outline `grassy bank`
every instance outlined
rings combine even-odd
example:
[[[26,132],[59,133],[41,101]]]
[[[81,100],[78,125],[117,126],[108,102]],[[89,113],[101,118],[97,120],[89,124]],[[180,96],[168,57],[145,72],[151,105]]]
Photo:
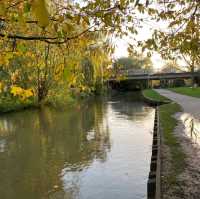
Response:
[[[166,144],[169,148],[170,152],[171,164],[170,172],[169,172],[168,176],[164,176],[166,181],[170,186],[174,184],[174,185],[177,184],[177,177],[183,170],[185,165],[184,161],[185,155],[174,133],[173,133],[178,121],[172,116],[177,112],[181,112],[181,108],[178,104],[174,103],[168,103],[170,104],[166,104],[159,107],[160,120],[164,139],[164,144]]]
[[[170,103],[159,106],[159,110],[160,120],[161,125],[163,134],[163,141],[165,145],[169,148],[170,153],[170,157],[165,158],[170,159],[171,163],[171,168],[169,168],[170,173],[169,171],[168,173],[164,178],[165,183],[167,183],[167,186],[172,186],[176,184],[177,184],[177,176],[183,171],[185,163],[184,162],[185,154],[184,154],[179,142],[178,142],[177,138],[174,133],[173,133],[178,121],[173,117],[174,114],[181,111],[181,107],[177,104],[172,102]],[[143,95],[149,99],[151,100],[160,101],[168,101],[170,100],[166,98],[157,93],[156,91],[148,89],[143,91]],[[166,155],[168,154],[163,154]]]
[[[169,88],[169,90],[176,92],[181,94],[190,96],[195,97],[196,97],[200,98],[200,87],[195,88],[187,87],[180,87],[176,88]]]
[[[142,93],[144,97],[153,101],[158,102],[162,102],[169,101],[169,99],[165,98],[167,97],[162,96],[158,93],[155,91],[151,89],[146,89],[145,91],[144,89]]]

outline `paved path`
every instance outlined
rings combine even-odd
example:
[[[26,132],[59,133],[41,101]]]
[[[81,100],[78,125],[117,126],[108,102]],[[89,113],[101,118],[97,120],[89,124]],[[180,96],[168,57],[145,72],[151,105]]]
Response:
[[[157,92],[162,95],[172,100],[181,105],[184,111],[184,112],[188,113],[192,115],[197,119],[200,119],[200,98],[197,98],[184,95],[180,94],[164,89],[156,89]]]
[[[163,194],[163,199],[200,199],[200,136],[196,132],[196,130],[199,130],[200,122],[200,99],[180,94],[164,89],[155,89],[158,93],[172,100],[181,105],[184,111],[189,114],[188,118],[183,118],[183,121],[181,118],[182,115],[186,115],[183,113],[179,113],[175,115],[179,122],[174,130],[174,134],[176,135],[177,139],[181,146],[186,156],[185,160],[186,164],[182,173],[178,175],[177,179],[177,183],[175,186],[167,187],[164,182],[163,187],[165,187]],[[163,141],[163,151],[162,149],[163,162],[170,163],[171,159],[168,151],[170,151],[169,146],[165,145]],[[163,166],[162,171],[162,176],[169,175],[171,167],[167,164],[164,164],[169,166]],[[187,121],[193,123],[192,127],[191,124],[187,125]],[[197,119],[191,118],[190,114],[191,115]]]

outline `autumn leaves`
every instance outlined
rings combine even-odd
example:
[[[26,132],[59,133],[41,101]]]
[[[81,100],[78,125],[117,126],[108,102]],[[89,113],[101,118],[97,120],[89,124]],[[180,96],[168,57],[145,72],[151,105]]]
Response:
[[[37,21],[38,21],[38,25],[42,27],[42,28],[46,28],[44,27],[48,26],[49,22],[49,14],[47,9],[47,5],[45,0],[32,0],[32,4],[31,2],[33,12]]]

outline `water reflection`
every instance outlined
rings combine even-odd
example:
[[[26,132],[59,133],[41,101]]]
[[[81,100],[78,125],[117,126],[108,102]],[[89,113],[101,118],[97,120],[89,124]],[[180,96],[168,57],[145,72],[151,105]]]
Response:
[[[0,142],[0,153],[5,151],[6,145],[6,140],[5,139],[1,139]]]
[[[151,137],[149,133],[153,127],[153,120],[154,110],[141,102],[133,101],[132,95],[121,97],[117,96],[106,99],[98,98],[81,104],[76,108],[71,108],[65,111],[60,111],[48,108],[40,110],[29,110],[13,114],[4,115],[0,117],[0,198],[5,199],[74,199],[133,198],[137,199],[146,198],[146,182],[149,169]]]
[[[40,111],[27,111],[2,117],[1,120],[0,136],[5,138],[1,139],[0,148],[4,153],[0,155],[0,173],[1,177],[0,186],[0,193],[2,198],[7,199],[14,199],[16,194],[22,198],[31,198],[35,199],[43,197],[43,193],[48,193],[55,185],[62,187],[62,182],[59,175],[63,167],[67,168],[71,171],[80,171],[87,167],[95,158],[106,160],[106,151],[110,150],[109,132],[105,125],[105,120],[103,124],[103,115],[102,110],[106,115],[106,111],[102,103],[93,103],[91,104],[87,104],[78,109],[69,110],[65,112],[60,112],[47,108],[43,109]],[[96,132],[88,139],[88,132]],[[5,152],[5,145],[7,141],[7,149]],[[11,189],[12,191],[6,192]]]
[[[182,113],[184,114],[181,114],[180,118],[183,123],[185,128],[185,132],[187,136],[191,139],[194,144],[198,144],[200,147],[200,120],[199,120],[195,118],[190,114],[186,113]]]

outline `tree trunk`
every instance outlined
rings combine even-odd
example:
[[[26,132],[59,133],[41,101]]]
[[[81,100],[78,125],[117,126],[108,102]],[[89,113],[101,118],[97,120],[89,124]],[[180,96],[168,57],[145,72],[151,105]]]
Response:
[[[40,85],[38,87],[38,104],[42,104],[41,103],[47,95],[48,93],[48,88],[47,90],[45,81],[40,81]]]

